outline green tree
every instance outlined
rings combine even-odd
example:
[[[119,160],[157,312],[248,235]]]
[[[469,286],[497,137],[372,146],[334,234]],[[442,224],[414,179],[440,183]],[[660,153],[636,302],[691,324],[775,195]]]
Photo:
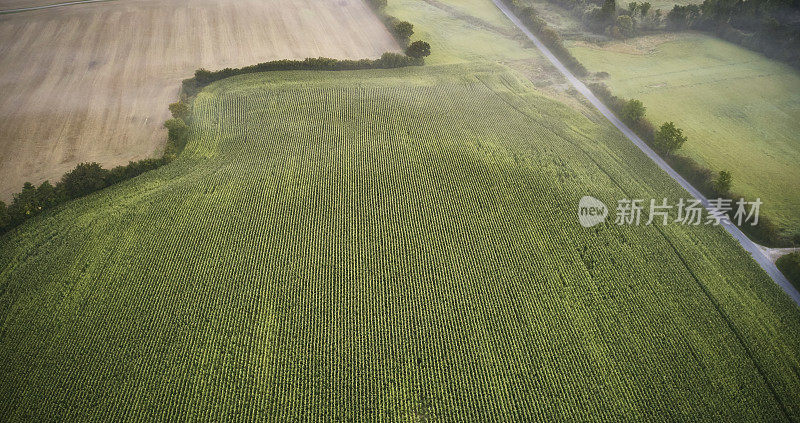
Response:
[[[796,288],[800,289],[800,252],[796,252],[780,257],[776,262],[776,264],[779,269]]]
[[[713,183],[714,188],[718,194],[723,195],[728,194],[732,185],[732,173],[724,170],[719,172]]]
[[[606,22],[610,22],[616,14],[616,0],[605,0],[601,8],[599,17]]]
[[[683,134],[681,129],[677,128],[673,122],[668,122],[663,124],[655,134],[654,141],[657,148],[666,153],[671,154],[680,148],[688,140]]]
[[[628,11],[631,17],[635,17],[636,13],[640,10],[640,6],[641,7],[639,3],[634,1],[635,2],[630,2],[628,6]]]
[[[394,24],[394,31],[397,36],[404,40],[408,40],[414,33],[412,24],[405,21],[401,21]]]
[[[617,29],[618,36],[625,37],[625,38],[633,36],[635,32],[634,29],[634,25],[633,21],[631,17],[627,15],[621,15],[617,17],[615,28]]]
[[[174,118],[178,118],[185,119],[188,114],[189,110],[188,105],[183,101],[179,101],[169,105],[169,109],[171,113]]]
[[[53,207],[59,203],[60,203],[60,199],[58,193],[56,189],[49,181],[45,181],[37,188],[35,196],[37,205],[42,209],[47,209]]]
[[[624,105],[622,109],[622,119],[631,124],[636,124],[644,117],[646,112],[646,108],[641,101],[634,99],[629,99]]]
[[[108,170],[104,169],[97,163],[82,163],[76,166],[76,168],[64,175],[58,186],[68,198],[76,198],[104,188],[107,184]]]
[[[29,182],[25,182],[20,193],[14,194],[12,203],[10,208],[10,212],[15,220],[20,221],[35,215],[40,211],[40,207],[36,204],[36,187]]]
[[[421,41],[415,41],[407,48],[406,53],[408,56],[413,57],[418,59],[429,56],[431,54],[431,50],[430,46],[427,42]]]
[[[647,2],[643,2],[639,7],[640,15],[642,18],[646,17],[651,8],[651,3]]]
[[[11,216],[5,203],[0,200],[0,233],[4,232],[11,228],[12,224]]]
[[[174,118],[166,121],[164,125],[168,130],[168,135],[169,139],[179,145],[182,145],[188,139],[189,129],[188,125],[180,118]]]

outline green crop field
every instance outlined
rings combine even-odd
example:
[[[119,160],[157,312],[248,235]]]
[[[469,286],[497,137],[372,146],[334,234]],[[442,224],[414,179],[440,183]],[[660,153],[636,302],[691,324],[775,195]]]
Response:
[[[380,418],[485,421],[561,419],[578,420],[776,420],[800,418],[800,316],[795,305],[719,227],[577,225],[577,199],[590,194],[612,205],[618,198],[681,198],[685,193],[617,132],[537,93],[532,85],[500,65],[452,65],[387,71],[270,73],[234,77],[209,86],[194,100],[191,143],[174,163],[45,213],[0,238],[0,413],[4,420],[371,420]]]
[[[602,47],[586,44],[574,45],[571,49],[578,59],[591,71],[607,71],[610,75],[607,83],[618,96],[640,99],[646,105],[648,117],[655,122],[672,121],[685,130],[689,140],[683,147],[684,152],[715,171],[726,170],[733,172],[733,190],[752,198],[760,197],[764,201],[763,212],[772,218],[787,235],[800,232],[800,113],[800,74],[787,66],[716,38],[694,33],[683,33],[677,35],[645,37],[625,42],[613,42]]]

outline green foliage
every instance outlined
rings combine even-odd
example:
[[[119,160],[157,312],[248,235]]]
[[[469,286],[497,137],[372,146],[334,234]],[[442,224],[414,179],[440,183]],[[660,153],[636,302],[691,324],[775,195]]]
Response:
[[[630,124],[636,124],[644,118],[646,112],[646,108],[640,100],[631,99],[626,102],[622,108],[621,116],[623,120]]]
[[[611,22],[616,15],[616,0],[604,0],[602,5],[600,11],[598,18],[604,22]]]
[[[782,256],[776,261],[776,265],[791,283],[800,291],[800,252],[795,252],[790,254]]]
[[[658,130],[655,134],[654,142],[656,147],[662,152],[669,154],[672,154],[683,146],[682,145],[687,141],[687,137],[683,135],[683,131],[675,126],[674,122],[665,122]]]
[[[12,227],[12,219],[7,207],[4,202],[0,201],[0,235]]]
[[[721,195],[727,195],[730,191],[732,184],[732,175],[730,171],[721,170],[713,182],[714,189]]]
[[[173,118],[179,118],[185,120],[189,112],[189,108],[186,102],[181,100],[175,103],[170,104],[169,109]]]
[[[429,56],[431,53],[431,49],[430,45],[426,42],[422,41],[413,41],[406,50],[406,55],[415,58],[420,59]]]
[[[615,42],[605,47],[574,47],[575,55],[592,71],[609,71],[610,77],[606,82],[618,95],[640,99],[647,107],[647,116],[655,122],[674,121],[691,142],[683,146],[681,153],[694,158],[713,171],[709,183],[720,169],[735,170],[737,192],[753,201],[758,196],[766,203],[762,213],[771,217],[787,242],[800,227],[800,171],[800,143],[796,142],[800,133],[800,118],[792,119],[777,110],[788,111],[787,104],[800,104],[800,74],[775,61],[732,44],[701,33],[692,32],[676,35],[645,54],[631,54]],[[660,36],[651,36],[650,40],[666,41]],[[742,89],[742,80],[747,80],[747,89]]]
[[[364,59],[358,60],[341,60],[321,57],[317,58],[307,58],[303,60],[289,60],[285,59],[261,63],[236,69],[232,68],[227,68],[217,71],[211,71],[204,69],[197,69],[194,78],[183,81],[183,90],[189,94],[193,94],[203,87],[213,82],[234,76],[253,73],[277,71],[306,70],[342,71],[347,70],[381,69],[410,66],[417,66],[423,64],[418,59],[386,52],[379,60]]]
[[[635,2],[630,2],[628,6],[628,12],[631,17],[633,17],[642,9],[640,9],[643,5],[638,3],[638,2],[633,1]]]
[[[512,1],[504,0],[514,11],[519,16],[522,21],[548,48],[553,54],[557,56],[566,67],[579,76],[586,76],[588,73],[581,63],[576,59],[564,45],[562,40],[557,31],[549,27],[545,21],[539,17],[534,8],[530,7],[523,7]]]
[[[647,2],[644,2],[639,5],[640,16],[643,18],[647,16],[651,8],[651,3]]]
[[[670,24],[673,29],[684,29],[690,27],[700,17],[700,8],[696,5],[691,4],[686,6],[679,5],[675,5],[672,10],[668,13],[667,18]]]
[[[36,190],[35,200],[39,209],[47,209],[55,206],[63,201],[61,194],[49,181],[44,181]]]
[[[393,32],[402,40],[406,41],[414,34],[413,26],[411,23],[404,21],[399,21],[394,24],[393,28]]]
[[[65,174],[59,184],[65,195],[70,199],[79,197],[101,189],[107,185],[106,180],[108,176],[108,170],[104,169],[96,162],[90,163],[82,163],[77,165],[75,169]]]
[[[634,23],[631,17],[627,15],[621,15],[617,17],[616,24],[613,30],[616,37],[621,37],[626,38],[635,35]]]

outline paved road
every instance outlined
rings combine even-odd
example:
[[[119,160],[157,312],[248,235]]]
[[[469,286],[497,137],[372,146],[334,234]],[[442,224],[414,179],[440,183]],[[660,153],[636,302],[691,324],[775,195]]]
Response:
[[[546,48],[511,11],[508,7],[499,0],[493,0],[494,4],[532,41],[541,52],[558,70],[569,82],[574,88],[590,101],[592,105],[663,170],[693,196],[700,201],[707,209],[712,208],[709,200],[673,169],[656,153],[628,127],[621,121],[577,78]],[[759,245],[750,240],[741,230],[730,222],[722,223],[725,230],[732,235],[778,285],[791,297],[796,304],[800,305],[800,293],[777,268],[773,262],[764,254]]]
[[[44,9],[64,6],[80,4],[110,1],[112,0],[82,0],[80,1],[76,1],[61,3],[40,6],[24,8],[12,9],[0,10],[0,14],[12,13]]]

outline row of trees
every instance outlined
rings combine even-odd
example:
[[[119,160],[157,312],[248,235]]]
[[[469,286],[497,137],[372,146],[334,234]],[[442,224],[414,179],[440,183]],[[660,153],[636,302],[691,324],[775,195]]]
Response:
[[[540,17],[535,9],[531,7],[525,6],[518,0],[504,0],[514,12],[531,31],[535,33],[542,43],[546,45],[550,51],[560,59],[563,64],[579,76],[585,76],[589,74],[585,68],[572,54],[564,45],[562,40],[558,32],[548,26],[545,20]]]
[[[204,86],[216,81],[238,75],[253,73],[276,71],[309,70],[337,71],[348,70],[381,69],[394,68],[424,64],[423,56],[417,57],[394,53],[386,52],[379,59],[343,60],[323,57],[315,58],[307,58],[303,60],[291,60],[285,59],[265,62],[240,68],[227,68],[216,71],[211,71],[204,69],[197,70],[194,77],[183,81],[183,92],[187,95],[191,96]],[[430,46],[428,46],[428,54],[430,54]]]
[[[769,57],[784,61],[800,69],[800,3],[796,0],[705,0],[701,5],[675,6],[667,16],[669,28],[677,30],[692,29],[711,32],[727,40],[762,53]]]
[[[662,10],[652,8],[651,2],[632,2],[628,3],[627,9],[617,4],[616,0],[602,0],[598,2],[594,0],[549,0],[552,2],[571,11],[575,16],[583,22],[590,31],[597,33],[603,33],[616,38],[624,38],[634,36],[641,29],[655,29],[659,27],[663,20]]]
[[[25,183],[21,191],[14,195],[10,206],[0,200],[0,234],[17,226],[26,220],[67,201],[84,196],[125,180],[133,178],[145,172],[159,167],[173,160],[185,146],[189,136],[189,128],[185,121],[189,114],[188,104],[183,100],[168,106],[174,118],[164,122],[168,132],[168,140],[163,157],[131,161],[127,165],[117,166],[109,170],[96,163],[80,163],[72,170],[64,175],[55,186],[47,180],[37,187],[29,182]]]
[[[676,5],[667,13],[653,7],[649,2],[629,2],[626,7],[617,4],[616,0],[549,0],[571,11],[577,18],[581,19],[589,30],[598,33],[604,33],[612,37],[621,38],[634,36],[641,30],[677,30],[694,29],[713,33],[723,38],[800,68],[800,5],[797,0],[704,0],[702,4]]]

